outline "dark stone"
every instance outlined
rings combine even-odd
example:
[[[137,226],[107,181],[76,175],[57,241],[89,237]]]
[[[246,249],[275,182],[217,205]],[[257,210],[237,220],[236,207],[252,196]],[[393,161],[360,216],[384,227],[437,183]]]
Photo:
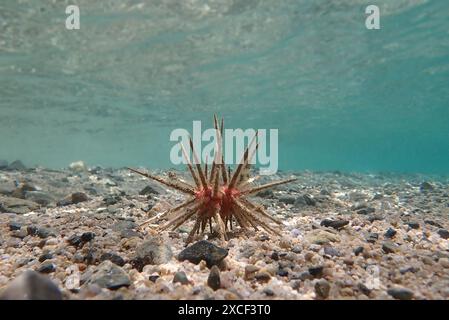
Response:
[[[228,250],[217,246],[210,242],[205,240],[201,240],[190,246],[181,251],[178,256],[178,260],[181,261],[187,260],[195,264],[199,264],[201,260],[205,260],[208,267],[210,268],[214,265],[219,265],[224,258],[228,255]]]
[[[40,273],[46,273],[46,274],[54,272],[56,270],[56,266],[51,262],[49,261],[45,261],[47,262],[44,262],[38,267],[36,271],[38,271]]]
[[[354,254],[357,256],[363,252],[364,250],[365,249],[361,246],[360,246],[355,249],[354,250]]]
[[[13,221],[12,221],[7,225],[9,226],[9,230],[12,231],[16,230],[20,230],[23,224],[19,222]]]
[[[74,246],[77,247],[78,247],[83,244],[83,241],[82,241],[80,236],[75,234],[75,235],[70,236],[67,240],[69,244]]]
[[[268,288],[265,288],[263,291],[263,293],[267,295],[268,296],[273,296],[275,295],[274,291]]]
[[[110,205],[114,205],[121,201],[121,197],[117,195],[109,195],[105,197],[104,196],[103,201],[104,203],[109,206]]]
[[[53,254],[49,253],[45,253],[41,255],[38,260],[39,262],[43,262],[47,260],[53,259]]]
[[[294,280],[299,280],[303,281],[308,280],[312,280],[314,278],[310,273],[309,271],[304,271],[300,273],[295,273],[291,275],[291,279]]]
[[[316,282],[314,287],[315,289],[316,296],[321,299],[325,299],[328,298],[330,290],[330,285],[328,281],[324,279],[321,279]]]
[[[310,206],[314,206],[316,205],[316,201],[311,195],[305,194],[296,198],[294,205],[296,207]]]
[[[336,249],[330,246],[325,246],[324,249],[324,254],[331,257],[335,257],[333,256],[339,257],[341,255],[339,251]]]
[[[322,277],[323,273],[323,266],[313,266],[308,269],[309,274],[316,278]]]
[[[375,208],[369,207],[365,207],[367,208],[363,208],[357,211],[357,214],[366,215],[367,215],[371,213],[375,212]]]
[[[320,192],[321,195],[327,196],[331,196],[331,193],[326,189],[322,189]]]
[[[36,231],[36,235],[43,239],[44,239],[51,236],[55,236],[55,232],[52,230],[48,228],[42,227],[38,227]]]
[[[397,251],[397,247],[394,243],[387,241],[382,244],[382,250],[386,253],[395,253]]]
[[[296,245],[290,250],[294,253],[297,253],[298,254],[302,252],[302,248],[300,246]]]
[[[260,234],[259,240],[262,241],[266,241],[270,240],[270,237],[268,235],[264,234],[262,234],[261,236]]]
[[[370,295],[372,290],[368,288],[365,284],[361,283],[358,283],[358,286],[357,286],[360,291],[367,296],[369,296]]]
[[[437,222],[430,220],[424,220],[425,223],[439,228],[443,228],[443,226]]]
[[[37,234],[37,232],[38,228],[36,226],[30,225],[32,226],[27,226],[27,230],[28,234],[29,235],[33,236]]]
[[[288,196],[283,196],[278,199],[279,201],[280,202],[286,204],[291,204],[291,205],[295,203],[296,200],[294,196],[286,195]]]
[[[367,220],[372,223],[372,222],[376,221],[380,221],[384,220],[384,216],[380,215],[370,215]]]
[[[62,300],[62,293],[52,281],[45,276],[33,271],[27,270],[18,277],[8,284],[7,288],[3,292],[0,297],[1,300]]]
[[[420,186],[420,191],[423,192],[433,191],[434,190],[434,186],[431,183],[427,182],[422,182]]]
[[[157,275],[150,275],[149,278],[150,281],[154,283],[155,281],[156,283],[156,280],[161,276]]]
[[[215,265],[211,268],[207,281],[208,286],[214,290],[214,291],[219,289],[221,286],[220,272],[219,268]]]
[[[180,283],[184,285],[190,284],[189,283],[189,281],[185,272],[181,271],[182,272],[176,272],[173,279],[173,283]]]
[[[277,261],[279,260],[279,254],[275,251],[270,255],[272,256],[270,256],[272,260]]]
[[[290,274],[289,273],[288,271],[284,269],[281,269],[277,271],[277,275],[282,277],[286,277]]]
[[[343,228],[345,226],[349,224],[349,221],[345,220],[336,220],[324,219],[320,224],[321,226],[330,227],[335,228],[333,229],[339,230]]]
[[[378,239],[379,235],[376,233],[368,233],[366,236],[366,241],[370,243],[375,243]]]
[[[84,202],[89,200],[88,196],[85,193],[81,192],[75,192],[61,200],[57,202],[57,205],[60,206],[65,206],[79,203]]]
[[[25,171],[27,169],[25,165],[19,160],[16,160],[14,161],[8,165],[7,170],[16,171]]]
[[[116,265],[109,261],[103,261],[91,275],[87,275],[88,279],[85,283],[92,284],[96,284],[102,288],[106,288],[111,290],[115,290],[123,287],[127,287],[131,285],[130,279],[126,272],[120,267]]]
[[[156,195],[160,193],[152,187],[148,185],[149,186],[144,187],[139,193],[139,195],[151,195],[153,194]]]
[[[449,239],[449,231],[445,229],[440,229],[439,231],[438,229],[438,234],[439,234],[441,238],[445,239]]]
[[[157,265],[166,263],[170,261],[173,255],[172,251],[169,245],[165,243],[163,239],[158,237],[154,237],[144,242],[139,246],[137,247],[136,252],[135,258],[131,262],[134,268],[141,271],[145,265]]]
[[[391,288],[387,290],[387,293],[393,297],[394,298],[400,300],[410,300],[412,299],[414,295],[412,291],[406,288]]]
[[[407,224],[410,228],[414,229],[418,229],[420,227],[419,223],[415,222],[408,222]]]
[[[392,238],[397,234],[396,230],[394,230],[394,229],[390,227],[386,232],[385,231],[384,237],[391,239]]]
[[[83,260],[86,264],[91,265],[96,264],[99,259],[98,255],[99,255],[97,251],[93,249],[89,249],[83,258]]]
[[[419,270],[420,269],[412,266],[409,266],[407,267],[402,268],[399,270],[401,274],[405,274],[409,272],[414,273],[418,272]]]
[[[125,264],[125,260],[120,256],[114,253],[105,253],[101,255],[100,260],[100,261],[104,261],[108,260],[121,267]]]
[[[95,237],[95,233],[91,232],[86,232],[81,235],[81,241],[84,242],[88,242],[94,239]]]

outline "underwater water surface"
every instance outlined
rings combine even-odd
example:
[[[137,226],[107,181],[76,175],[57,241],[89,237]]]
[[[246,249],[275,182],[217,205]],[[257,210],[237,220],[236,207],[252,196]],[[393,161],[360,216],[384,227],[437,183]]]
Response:
[[[174,143],[169,140],[170,131],[177,128],[192,129],[192,120],[201,120],[205,126],[211,126],[214,112],[224,117],[227,128],[279,128],[279,168],[285,170],[395,171],[449,174],[449,2],[445,0],[391,0],[375,1],[353,0],[329,1],[284,0],[223,0],[87,1],[1,0],[0,5],[0,158],[9,161],[19,159],[28,165],[63,167],[76,160],[84,160],[88,165],[121,166],[173,167],[168,156]],[[65,30],[65,9],[68,4],[77,4],[81,12],[81,30]],[[365,7],[370,4],[378,4],[381,14],[381,30],[368,30],[365,26]]]

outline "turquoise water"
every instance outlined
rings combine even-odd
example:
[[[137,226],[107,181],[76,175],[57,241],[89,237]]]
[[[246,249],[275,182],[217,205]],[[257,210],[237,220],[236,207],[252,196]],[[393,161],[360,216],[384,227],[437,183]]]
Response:
[[[279,167],[285,170],[393,171],[449,174],[449,0],[327,1],[216,0],[88,1],[1,0],[0,5],[0,158],[10,161],[19,159],[28,165],[63,167],[76,160],[105,166],[142,165],[154,168],[171,167],[169,133],[176,128],[192,129],[192,120],[200,120],[209,125],[214,113],[224,116],[228,128],[279,128]],[[65,30],[65,5],[78,4],[81,11],[81,30]],[[381,8],[381,30],[365,29],[365,6],[376,3]]]

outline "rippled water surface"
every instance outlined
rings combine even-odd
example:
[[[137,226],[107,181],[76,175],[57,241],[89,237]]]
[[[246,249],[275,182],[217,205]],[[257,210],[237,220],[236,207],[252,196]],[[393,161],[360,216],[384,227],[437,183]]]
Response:
[[[170,167],[169,152],[173,145],[168,134],[177,127],[192,129],[192,120],[202,120],[209,126],[214,112],[224,116],[227,126],[233,128],[279,128],[279,168],[288,169],[449,173],[449,0],[393,0],[375,1],[353,0],[290,0],[286,1],[258,0],[155,0],[151,1],[121,0],[94,1],[2,0],[0,4],[0,159],[10,160],[21,159],[26,165],[65,166],[76,160],[107,166],[142,165],[157,168]],[[366,30],[364,7],[374,2],[381,7],[381,30]],[[65,30],[65,6],[76,3],[81,9],[81,30]]]

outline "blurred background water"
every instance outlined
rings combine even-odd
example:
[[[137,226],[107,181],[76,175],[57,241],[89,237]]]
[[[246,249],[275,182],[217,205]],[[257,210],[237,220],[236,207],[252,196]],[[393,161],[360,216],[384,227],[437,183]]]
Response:
[[[38,0],[1,0],[0,5],[0,159],[11,160],[19,159],[28,165],[63,167],[76,160],[104,166],[144,165],[153,168],[171,167],[169,133],[176,128],[192,129],[192,120],[201,120],[209,126],[214,112],[224,116],[228,128],[279,128],[279,163],[281,169],[297,170],[388,171],[435,173],[449,173],[449,0],[339,0],[156,0],[148,1],[126,0],[78,1]],[[365,6],[376,3],[381,9],[381,30],[367,30],[365,26]],[[70,4],[79,5],[81,13],[81,30],[65,30],[65,7]]]

